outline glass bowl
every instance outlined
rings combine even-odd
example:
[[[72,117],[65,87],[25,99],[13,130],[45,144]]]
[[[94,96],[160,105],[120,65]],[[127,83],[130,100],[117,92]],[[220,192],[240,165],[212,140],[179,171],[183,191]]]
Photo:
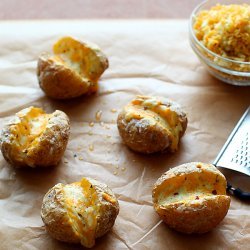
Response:
[[[196,54],[200,60],[205,66],[211,75],[212,75],[218,79],[230,84],[241,86],[250,86],[250,62],[245,62],[237,61],[223,57],[211,51],[204,46],[196,37],[193,29],[193,25],[195,21],[195,18],[198,13],[203,10],[207,10],[219,3],[222,5],[237,4],[242,4],[247,2],[243,0],[242,1],[238,0],[225,0],[217,1],[213,0],[209,0],[202,3],[195,8],[191,15],[189,23],[189,36],[190,44],[193,50]]]

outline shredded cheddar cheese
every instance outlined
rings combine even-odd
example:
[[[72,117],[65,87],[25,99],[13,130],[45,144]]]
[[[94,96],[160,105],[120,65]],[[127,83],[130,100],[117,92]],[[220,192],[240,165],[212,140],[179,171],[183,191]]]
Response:
[[[117,201],[108,194],[106,193],[102,193],[104,194],[102,195],[105,200],[113,204],[117,203],[115,202]]]
[[[246,4],[237,5],[237,4],[226,5],[222,5],[218,4],[209,10],[203,10],[196,16],[195,21],[193,26],[197,39],[207,48],[213,52],[221,56],[234,60],[245,62],[250,62],[250,5]]]

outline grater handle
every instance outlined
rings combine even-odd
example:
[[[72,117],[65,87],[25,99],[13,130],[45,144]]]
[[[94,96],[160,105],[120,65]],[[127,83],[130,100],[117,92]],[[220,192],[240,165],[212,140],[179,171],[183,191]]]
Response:
[[[236,197],[242,200],[250,200],[250,192],[245,192],[239,188],[233,188],[228,182],[227,186],[227,190],[234,194],[235,196]]]

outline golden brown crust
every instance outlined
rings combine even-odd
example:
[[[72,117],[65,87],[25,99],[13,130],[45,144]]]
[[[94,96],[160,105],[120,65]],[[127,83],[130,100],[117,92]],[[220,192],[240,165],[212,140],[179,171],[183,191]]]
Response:
[[[53,57],[46,53],[44,53],[39,56],[38,63],[37,72],[39,84],[41,88],[46,94],[48,96],[55,99],[68,99],[76,97],[87,93],[90,86],[91,82],[86,79],[81,78],[81,77],[69,68],[65,67],[64,65],[60,64],[53,60]]]
[[[73,230],[68,218],[69,215],[65,206],[65,196],[63,191],[64,185],[59,183],[48,191],[44,198],[41,211],[41,215],[42,219],[45,224],[47,230],[51,236],[58,240],[71,243],[81,243],[81,239]],[[96,192],[98,197],[99,209],[99,214],[97,218],[97,226],[95,232],[95,238],[101,237],[109,231],[113,226],[116,218],[119,212],[119,205],[117,200],[114,194],[110,188],[105,184],[97,181],[90,178],[86,178],[93,186]],[[70,185],[74,185],[77,183],[72,183]]]
[[[99,200],[101,205],[100,210],[100,215],[97,219],[97,223],[96,238],[100,237],[107,233],[113,226],[115,222],[115,220],[119,212],[119,204],[112,190],[105,184],[90,178],[86,178],[94,185],[95,189],[97,192]],[[110,200],[106,198],[107,197],[102,194],[108,194],[111,198]]]
[[[131,149],[137,152],[144,153],[152,153],[156,152],[163,151],[169,146],[169,137],[167,132],[163,127],[156,124],[150,124],[146,119],[140,120],[133,119],[129,122],[125,121],[126,112],[122,111],[118,116],[117,122],[120,135],[126,145]]]
[[[215,227],[223,220],[227,213],[230,205],[230,197],[225,195],[218,195],[211,199],[204,199],[201,203],[189,204],[181,203],[177,203],[171,204],[167,207],[162,206],[158,207],[156,205],[155,209],[163,221],[170,227],[180,232],[189,234],[194,233],[203,233],[207,232],[211,230]]]
[[[68,99],[77,97],[86,94],[90,94],[97,91],[97,86],[99,78],[108,67],[109,63],[107,58],[97,46],[86,42],[82,42],[70,37],[62,37],[54,46],[54,56],[52,56],[47,53],[42,53],[38,60],[37,73],[39,84],[43,91],[50,97],[57,99]]]
[[[168,171],[157,180],[153,188],[152,195],[155,210],[163,221],[170,227],[178,231],[185,233],[204,233],[210,231],[220,223],[227,214],[230,204],[230,197],[226,195],[226,180],[222,173],[212,165],[198,162],[193,162],[191,163],[183,164]]]
[[[64,112],[57,110],[53,113],[48,115],[44,113],[41,109],[30,107],[20,111],[16,115],[3,129],[1,136],[1,150],[4,157],[9,163],[15,167],[44,167],[56,165],[58,164],[66,148],[69,136],[70,130],[69,118],[67,116]],[[20,137],[24,136],[28,136],[31,134],[30,129],[23,131],[23,127],[28,126],[31,119],[30,113],[35,111],[41,112],[37,117],[44,115],[48,116],[48,120],[46,124],[39,134],[33,138],[29,145],[21,147]]]
[[[126,106],[123,109],[118,115],[117,122],[119,132],[125,144],[131,149],[138,152],[149,154],[149,153],[162,152],[168,150],[173,151],[177,150],[179,139],[184,135],[187,125],[187,118],[185,114],[177,103],[158,97],[138,96]],[[168,121],[167,116],[169,116],[171,121],[174,116],[173,126],[171,127]],[[173,130],[179,126],[179,129],[173,137]],[[173,148],[173,140],[176,136],[176,146]],[[166,114],[165,118],[164,114]]]
[[[44,223],[45,223],[46,229],[51,236],[56,239],[64,242],[75,243],[79,243],[79,237],[76,236],[74,231],[72,230],[72,226],[68,223],[67,216],[67,211],[65,210],[64,203],[64,199],[62,189],[64,185],[60,183],[59,183],[49,190],[44,197],[43,200],[41,211],[41,216]]]

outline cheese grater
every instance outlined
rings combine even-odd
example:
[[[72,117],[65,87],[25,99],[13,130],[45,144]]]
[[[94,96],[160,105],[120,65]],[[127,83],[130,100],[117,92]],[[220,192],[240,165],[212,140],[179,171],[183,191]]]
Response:
[[[213,164],[217,167],[225,168],[237,171],[245,174],[250,176],[250,106],[243,115],[235,127],[215,160]],[[250,199],[250,193],[244,192],[238,188],[234,188],[228,183],[227,190],[231,192],[236,196],[243,199]]]

